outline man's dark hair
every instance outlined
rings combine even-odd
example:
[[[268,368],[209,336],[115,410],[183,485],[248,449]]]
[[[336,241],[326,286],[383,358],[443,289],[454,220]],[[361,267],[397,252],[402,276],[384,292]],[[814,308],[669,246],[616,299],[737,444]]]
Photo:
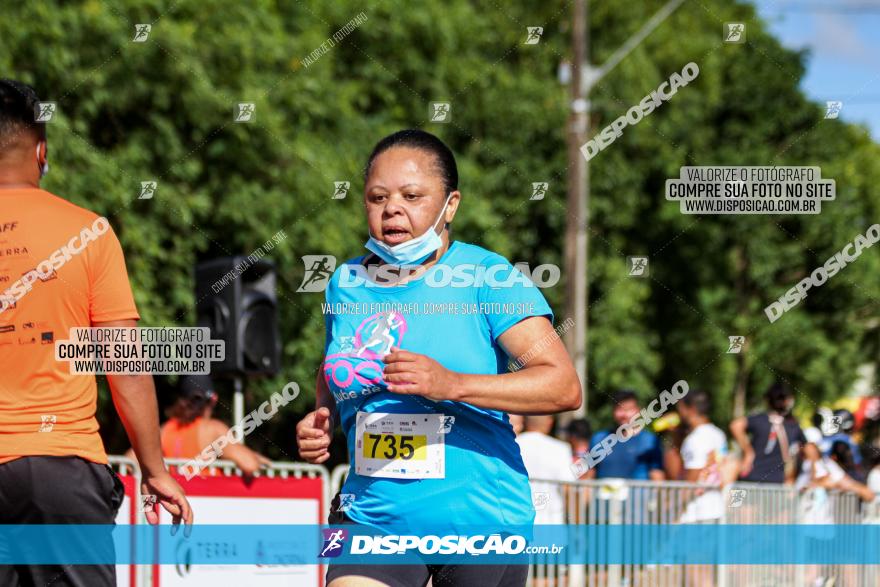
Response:
[[[765,398],[770,408],[777,411],[783,411],[785,408],[786,400],[794,396],[792,391],[789,386],[781,382],[776,382],[770,386],[765,393]]]
[[[638,403],[638,396],[634,391],[630,390],[619,390],[612,395],[612,400],[614,403],[614,405],[618,405],[624,402],[629,401],[634,401]]]
[[[438,174],[442,177],[445,192],[444,197],[458,188],[458,176],[457,165],[453,153],[445,143],[433,134],[417,129],[407,129],[399,131],[387,136],[379,141],[374,148],[368,160],[364,170],[364,181],[368,178],[373,163],[376,157],[387,150],[396,147],[407,147],[422,150],[430,153],[434,156]]]
[[[711,396],[705,390],[690,390],[680,401],[685,405],[696,410],[701,416],[709,416],[712,406]]]
[[[589,423],[586,419],[575,419],[570,421],[566,428],[567,435],[569,439],[575,438],[589,441],[591,437],[591,427]]]
[[[46,123],[35,121],[37,104],[39,99],[34,89],[29,85],[10,79],[0,79],[0,153],[17,143],[24,135],[28,134],[40,141],[46,140]]]

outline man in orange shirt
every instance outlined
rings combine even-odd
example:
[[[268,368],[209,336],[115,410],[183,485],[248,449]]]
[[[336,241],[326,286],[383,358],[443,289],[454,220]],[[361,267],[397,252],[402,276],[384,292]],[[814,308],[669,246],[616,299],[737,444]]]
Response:
[[[0,524],[112,524],[123,495],[121,482],[109,466],[95,420],[97,393],[94,375],[70,375],[68,363],[54,360],[54,340],[67,338],[72,327],[134,327],[139,317],[132,295],[121,247],[107,220],[39,188],[39,182],[47,169],[46,123],[37,121],[38,99],[32,87],[10,80],[0,80]],[[107,375],[112,395],[141,467],[144,494],[152,494],[173,517],[174,524],[192,524],[192,512],[182,489],[167,471],[162,460],[155,389],[151,375]],[[116,586],[114,565],[28,565],[0,566],[0,585]],[[158,524],[158,511],[147,512],[149,523]]]

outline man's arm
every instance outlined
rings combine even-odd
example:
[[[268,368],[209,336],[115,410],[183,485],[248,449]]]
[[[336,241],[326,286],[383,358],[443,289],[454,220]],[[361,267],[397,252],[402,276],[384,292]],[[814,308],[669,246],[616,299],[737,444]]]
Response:
[[[144,477],[167,472],[162,456],[159,432],[158,407],[152,375],[128,375],[108,374],[107,379],[111,390],[113,402],[124,426]],[[123,326],[118,323],[106,322],[94,326]]]
[[[107,379],[111,390],[113,402],[125,428],[142,473],[143,493],[156,495],[163,507],[172,515],[175,526],[179,524],[182,518],[187,525],[186,533],[189,534],[193,519],[192,511],[181,487],[170,475],[164,465],[159,434],[158,407],[152,375],[130,375],[108,374]],[[92,323],[92,327],[106,327],[135,328],[137,324],[134,319]],[[149,523],[154,524],[158,523],[158,512],[147,512],[146,516]]]
[[[744,477],[750,473],[753,467],[755,454],[747,432],[748,424],[747,418],[743,417],[739,417],[732,421],[729,428],[734,438],[740,447],[743,455],[740,470],[740,475]]]
[[[652,435],[652,443],[650,451],[649,466],[649,479],[652,481],[664,481],[666,477],[665,476],[662,444],[660,440],[656,435]]]

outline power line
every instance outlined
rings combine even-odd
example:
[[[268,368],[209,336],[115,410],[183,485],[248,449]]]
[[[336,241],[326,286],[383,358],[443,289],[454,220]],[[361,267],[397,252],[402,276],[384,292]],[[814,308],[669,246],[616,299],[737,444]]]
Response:
[[[788,3],[764,5],[757,4],[762,10],[784,12],[824,12],[841,13],[864,14],[875,13],[880,14],[880,3],[866,2],[843,4],[831,4],[814,2],[800,3],[792,2]]]
[[[841,95],[841,96],[821,98],[812,97],[818,100],[831,101],[839,101],[843,102],[844,106],[851,105],[863,105],[880,104],[880,95],[869,95],[861,96],[855,95],[851,96]]]

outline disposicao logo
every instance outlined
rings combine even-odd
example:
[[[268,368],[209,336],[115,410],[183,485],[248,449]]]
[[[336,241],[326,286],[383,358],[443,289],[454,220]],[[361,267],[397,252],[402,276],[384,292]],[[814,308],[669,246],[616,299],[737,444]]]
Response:
[[[323,539],[323,545],[319,557],[324,557],[326,558],[339,556],[344,551],[344,544],[348,537],[348,531],[344,529],[334,529],[322,529]]]

